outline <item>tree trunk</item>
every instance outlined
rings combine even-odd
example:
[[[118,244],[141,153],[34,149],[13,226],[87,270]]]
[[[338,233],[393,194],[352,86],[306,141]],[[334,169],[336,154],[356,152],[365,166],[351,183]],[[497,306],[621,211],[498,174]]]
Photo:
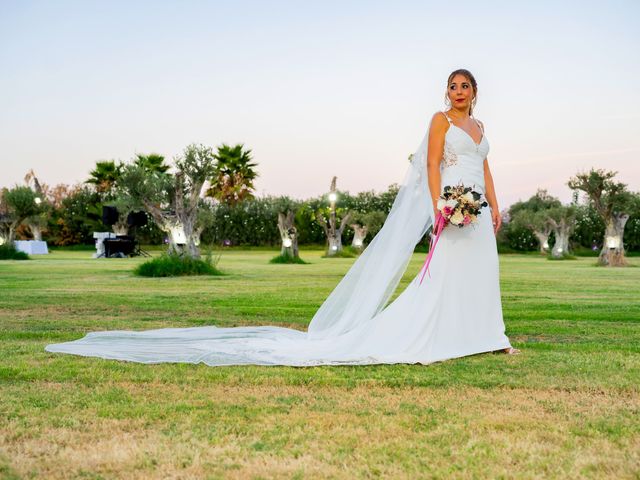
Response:
[[[569,238],[575,226],[575,218],[570,215],[568,210],[561,213],[560,218],[547,217],[546,223],[554,233],[555,241],[551,254],[553,258],[561,258],[569,254]]]
[[[186,242],[183,248],[183,253],[195,259],[200,259],[200,251],[197,245],[199,242],[199,235],[195,228],[195,215],[190,215],[185,212],[179,212],[183,214],[179,218],[181,224],[186,238]]]
[[[600,253],[598,261],[600,265],[607,266],[626,266],[627,264],[623,242],[623,237],[625,225],[629,217],[629,214],[619,213],[613,213],[607,223],[603,243],[603,247]]]
[[[364,240],[368,232],[368,226],[362,226],[358,224],[352,224],[351,227],[354,231],[354,235],[351,246],[360,251],[364,249]]]
[[[549,237],[549,233],[547,232],[543,232],[534,230],[534,234],[538,240],[540,245],[540,253],[545,255],[548,250],[549,246],[548,241]]]
[[[569,253],[569,244],[570,228],[567,228],[565,224],[561,224],[560,227],[554,230],[555,238],[555,242],[554,246],[552,250],[552,258],[561,258]]]
[[[18,221],[16,220],[11,223],[9,227],[8,239],[8,243],[9,245],[13,245],[15,238],[17,228],[19,227],[22,220]]]
[[[342,245],[341,236],[331,235],[328,238],[328,242],[329,242],[327,254],[328,256],[332,256],[342,251]]]
[[[176,220],[172,221],[165,221],[166,228],[160,228],[168,234],[169,244],[169,253],[180,255],[185,255],[195,259],[200,259],[200,252],[198,245],[200,242],[200,230],[194,230],[191,224],[183,224]]]
[[[152,217],[161,231],[167,234],[169,245],[168,249],[170,253],[180,255],[186,255],[195,259],[200,259],[200,251],[198,247],[202,230],[194,227],[197,212],[193,209],[177,208],[176,215],[171,215],[163,211],[155,205],[145,202],[145,209]]]
[[[127,216],[123,215],[124,214],[119,214],[117,222],[112,225],[113,232],[117,235],[124,236],[128,235],[129,227],[127,220]]]
[[[0,245],[6,245],[10,244],[10,225],[7,223],[3,223],[1,224],[0,225]]]
[[[281,252],[281,256],[288,256],[292,258],[299,258],[299,253],[297,239],[297,230],[294,224],[294,216],[293,212],[289,210],[286,216],[282,213],[278,213],[278,227],[280,234],[282,243]]]
[[[184,245],[186,245],[186,236],[183,227],[178,223],[174,220],[173,222],[168,220],[165,223],[165,227],[161,229],[167,233],[169,243],[168,248],[169,253],[172,254],[181,255],[183,252]]]
[[[351,217],[351,212],[347,213],[341,222],[340,228],[336,229],[336,223],[335,212],[333,212],[329,219],[329,226],[322,215],[317,215],[317,221],[323,226],[328,242],[328,249],[326,255],[329,256],[333,256],[342,251],[342,241],[341,237],[344,229]]]
[[[185,237],[186,243],[182,248],[181,253],[196,259],[200,259],[200,251],[198,247],[200,236],[200,232],[196,229],[197,211],[198,202],[203,183],[201,182],[193,185],[187,203],[184,199],[184,192],[181,187],[183,174],[182,172],[178,172],[175,177],[176,193],[174,201],[177,225],[182,227]]]
[[[41,241],[42,239],[42,229],[40,225],[33,223],[26,224],[29,228],[33,236],[33,240],[37,241]]]
[[[194,231],[187,236],[187,243],[185,246],[185,254],[194,259],[200,259],[201,255],[200,254],[200,250],[198,246],[199,242],[199,238],[195,235]]]
[[[171,254],[182,254],[182,246],[180,246],[186,242],[186,236],[183,229],[174,216],[169,215],[162,210],[157,205],[144,201],[143,203],[146,211],[151,215],[159,229],[167,235],[168,245],[168,252]]]

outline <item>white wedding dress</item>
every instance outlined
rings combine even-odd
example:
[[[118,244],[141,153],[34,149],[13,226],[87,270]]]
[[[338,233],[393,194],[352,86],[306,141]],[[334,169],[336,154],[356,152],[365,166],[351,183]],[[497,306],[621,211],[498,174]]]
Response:
[[[427,274],[420,285],[421,270],[393,302],[387,304],[404,272],[415,247],[433,223],[433,210],[428,188],[426,170],[427,133],[412,160],[407,174],[385,224],[315,314],[306,332],[277,326],[168,328],[144,331],[107,331],[90,333],[80,340],[46,346],[46,351],[146,363],[183,362],[217,366],[251,364],[300,366],[358,364],[428,363],[485,352],[504,349],[511,346],[505,334],[500,295],[498,255],[489,207],[484,207],[477,223],[462,228],[447,226],[440,237]],[[442,186],[462,183],[484,194],[484,177],[483,162],[489,150],[489,144],[484,134],[479,144],[449,120],[441,169]]]

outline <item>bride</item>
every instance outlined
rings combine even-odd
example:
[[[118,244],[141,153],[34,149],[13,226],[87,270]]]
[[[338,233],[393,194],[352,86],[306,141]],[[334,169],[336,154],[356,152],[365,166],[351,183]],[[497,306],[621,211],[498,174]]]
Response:
[[[180,362],[217,366],[246,364],[304,366],[351,364],[430,363],[484,352],[501,351],[510,354],[518,353],[505,334],[499,284],[499,265],[495,237],[501,222],[494,186],[487,160],[489,148],[483,125],[471,115],[477,99],[477,84],[470,71],[459,69],[448,75],[446,100],[450,110],[434,114],[427,133],[412,158],[410,166],[384,225],[314,315],[306,332],[277,326],[168,328],[144,331],[107,331],[90,333],[80,340],[46,346],[47,351],[147,363]],[[408,286],[391,303],[387,304],[405,271],[415,246],[434,223],[436,203],[445,186],[460,184],[473,187],[486,198],[488,206],[483,207],[476,223],[461,228],[445,227],[430,262],[428,274],[420,284],[421,271],[417,272]]]

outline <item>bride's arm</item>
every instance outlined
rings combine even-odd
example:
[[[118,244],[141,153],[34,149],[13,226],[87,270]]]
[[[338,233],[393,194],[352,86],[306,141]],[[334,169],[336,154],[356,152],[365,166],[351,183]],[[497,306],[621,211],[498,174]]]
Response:
[[[440,195],[441,181],[440,163],[442,159],[446,132],[449,127],[448,121],[441,112],[437,112],[432,118],[429,131],[427,161],[428,184],[430,195],[431,195],[435,219],[437,201]]]
[[[487,158],[485,158],[484,163],[485,194],[488,203],[491,209],[491,213],[494,227],[494,234],[498,231],[501,226],[501,217],[499,209],[493,180]]]

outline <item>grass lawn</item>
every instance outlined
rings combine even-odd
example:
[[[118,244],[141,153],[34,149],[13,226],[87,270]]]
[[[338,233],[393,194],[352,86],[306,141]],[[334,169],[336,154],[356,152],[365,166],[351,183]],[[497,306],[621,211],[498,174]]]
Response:
[[[640,257],[630,258],[632,267],[620,269],[595,268],[595,257],[553,262],[533,255],[501,255],[501,287],[507,333],[522,355],[483,354],[430,365],[393,365],[314,367],[213,367],[175,364],[145,365],[44,352],[45,344],[75,339],[95,330],[270,324],[305,329],[314,312],[348,268],[354,259],[321,259],[322,251],[301,251],[308,265],[268,264],[277,252],[230,250],[224,254],[218,266],[229,274],[221,277],[139,278],[130,273],[142,259],[90,259],[91,252],[60,251],[28,261],[0,261],[0,478],[443,478],[536,478],[547,477],[640,478]],[[415,254],[401,286],[420,268],[425,254]]]

